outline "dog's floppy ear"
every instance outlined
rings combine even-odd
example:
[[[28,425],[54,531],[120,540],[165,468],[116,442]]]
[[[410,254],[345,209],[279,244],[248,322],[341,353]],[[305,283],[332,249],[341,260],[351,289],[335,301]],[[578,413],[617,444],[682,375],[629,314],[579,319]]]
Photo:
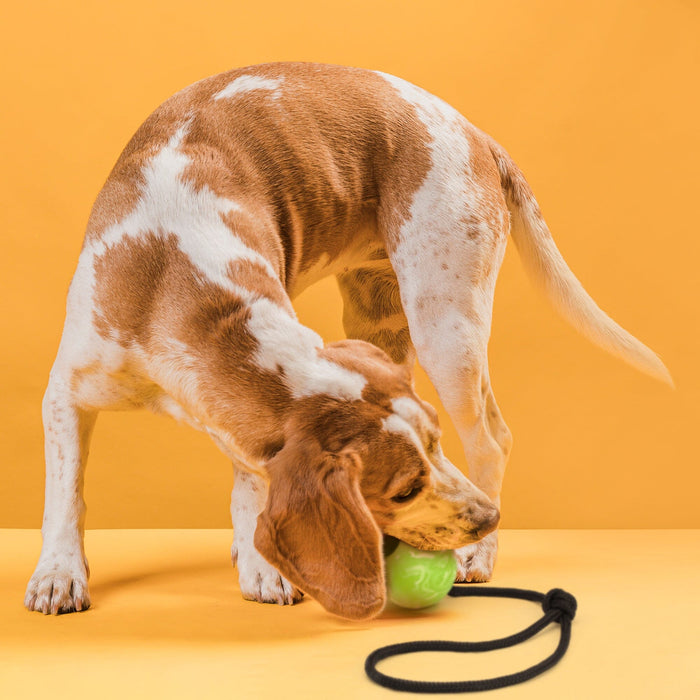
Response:
[[[363,619],[375,616],[384,608],[386,598],[383,560],[381,552],[382,536],[359,490],[359,482],[362,465],[358,455],[349,451],[334,454],[323,451],[319,443],[312,438],[296,438],[287,443],[267,464],[270,483],[266,507],[258,518],[254,541],[256,549],[294,585],[314,598],[328,611],[348,619]]]

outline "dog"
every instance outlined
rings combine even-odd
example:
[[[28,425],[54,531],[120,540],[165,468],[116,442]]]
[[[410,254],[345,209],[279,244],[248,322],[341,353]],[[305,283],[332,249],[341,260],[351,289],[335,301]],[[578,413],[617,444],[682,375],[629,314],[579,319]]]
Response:
[[[197,82],[170,98],[147,119],[124,150],[94,204],[68,297],[65,325],[42,405],[45,430],[46,494],[41,556],[27,589],[25,607],[45,613],[80,611],[90,606],[84,537],[83,475],[95,419],[100,410],[146,409],[173,417],[209,434],[234,465],[232,554],[244,599],[291,605],[307,593],[330,612],[350,619],[370,619],[384,608],[383,532],[422,549],[457,549],[459,581],[489,581],[496,557],[501,485],[512,439],[492,392],[487,361],[494,287],[510,232],[527,269],[559,311],[589,339],[655,377],[671,383],[669,373],[657,356],[603,313],[585,291],[558,252],[527,181],[504,149],[442,100],[399,78],[376,71],[310,63],[273,63],[235,70]],[[346,341],[328,344],[297,321],[291,300],[315,281],[334,274],[343,299]],[[469,480],[441,453],[437,412],[413,391],[412,370],[417,359],[426,371],[462,440],[469,471]]]

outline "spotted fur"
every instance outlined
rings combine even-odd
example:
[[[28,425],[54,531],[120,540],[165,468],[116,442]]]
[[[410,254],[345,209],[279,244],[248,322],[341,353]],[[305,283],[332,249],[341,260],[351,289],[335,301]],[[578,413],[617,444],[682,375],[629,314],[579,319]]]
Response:
[[[42,553],[25,595],[28,609],[54,613],[89,607],[84,545],[83,476],[92,427],[100,410],[143,408],[170,415],[206,432],[234,463],[236,478],[232,499],[234,549],[243,596],[265,602],[294,603],[308,592],[332,612],[355,619],[376,616],[385,603],[381,537],[384,532],[426,549],[460,548],[460,579],[486,580],[495,559],[499,493],[511,438],[491,391],[486,356],[495,281],[503,256],[511,218],[517,219],[516,243],[536,275],[560,295],[560,307],[589,335],[648,370],[663,374],[654,355],[597,310],[559,256],[527,184],[504,150],[440,99],[402,80],[379,72],[325,65],[279,63],[240,69],[202,80],[171,97],[144,122],[121,155],[95,202],[68,298],[64,330],[43,404],[47,473]],[[347,341],[324,345],[318,334],[298,323],[291,300],[314,281],[335,274],[343,297]],[[411,371],[416,356],[430,376],[462,439],[470,470],[470,481],[440,451],[437,412],[414,393]]]

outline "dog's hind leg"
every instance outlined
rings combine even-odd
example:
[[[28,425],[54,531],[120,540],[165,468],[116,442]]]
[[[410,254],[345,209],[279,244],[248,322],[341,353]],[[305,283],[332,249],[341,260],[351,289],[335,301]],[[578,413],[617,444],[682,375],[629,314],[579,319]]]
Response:
[[[415,266],[421,270],[420,275],[398,263],[397,268],[403,303],[418,360],[433,384],[460,437],[466,457],[469,479],[500,508],[500,493],[507,459],[512,443],[511,435],[497,406],[490,383],[487,353],[496,269],[492,273],[493,279],[475,285],[469,282],[467,259],[459,257],[458,251],[453,250],[443,255],[434,255],[430,252]],[[460,566],[458,580],[483,581],[491,579],[497,548],[497,535],[494,531],[476,544],[458,551]]]
[[[504,255],[509,229],[509,217],[495,164],[488,151],[475,141],[468,145],[459,124],[449,136],[447,145],[443,144],[421,189],[409,202],[403,202],[389,189],[379,216],[379,226],[399,285],[402,305],[419,362],[432,382],[461,439],[467,463],[469,479],[498,506],[505,467],[512,443],[511,435],[497,406],[490,384],[487,354],[496,279]],[[485,581],[491,577],[497,551],[497,535],[494,531],[477,543],[459,550],[458,580]]]
[[[90,606],[88,587],[89,570],[84,549],[85,504],[83,497],[84,470],[88,454],[90,439],[98,411],[81,409],[73,400],[69,380],[52,371],[42,406],[45,435],[46,480],[45,487],[45,506],[42,530],[43,543],[39,562],[26,590],[25,605],[28,609],[53,614],[83,610]]]
[[[415,352],[410,336],[407,320],[402,308],[397,278],[387,258],[367,262],[367,266],[351,270],[336,277],[343,302],[343,326],[348,338],[362,340],[372,343],[386,352],[394,362],[405,365],[412,369],[415,359]]]
[[[343,323],[347,336],[371,342],[385,351],[394,361],[412,366],[416,356],[412,334],[419,345],[418,359],[430,377],[458,431],[466,454],[470,479],[498,506],[507,456],[511,445],[511,436],[498,408],[490,384],[486,351],[489,333],[491,296],[488,289],[471,290],[466,280],[467,266],[463,285],[460,272],[449,281],[441,258],[435,256],[427,249],[415,252],[416,267],[422,272],[406,271],[406,265],[399,264],[399,274],[406,290],[402,296],[396,274],[391,267],[362,267],[337,276],[343,302]],[[497,535],[493,532],[477,544],[463,548],[459,553],[460,565],[458,580],[482,581],[490,579],[497,548]],[[475,306],[479,297],[488,305],[488,314],[478,313]],[[406,313],[400,300],[405,297]]]

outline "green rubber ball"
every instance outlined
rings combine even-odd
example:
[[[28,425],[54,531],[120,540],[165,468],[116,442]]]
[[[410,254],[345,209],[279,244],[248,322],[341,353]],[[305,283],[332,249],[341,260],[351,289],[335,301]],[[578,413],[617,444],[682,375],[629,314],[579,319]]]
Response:
[[[457,561],[453,550],[431,551],[419,550],[399,540],[386,536],[384,544],[388,599],[400,607],[415,609],[430,607],[445,597],[454,584],[457,570]]]

